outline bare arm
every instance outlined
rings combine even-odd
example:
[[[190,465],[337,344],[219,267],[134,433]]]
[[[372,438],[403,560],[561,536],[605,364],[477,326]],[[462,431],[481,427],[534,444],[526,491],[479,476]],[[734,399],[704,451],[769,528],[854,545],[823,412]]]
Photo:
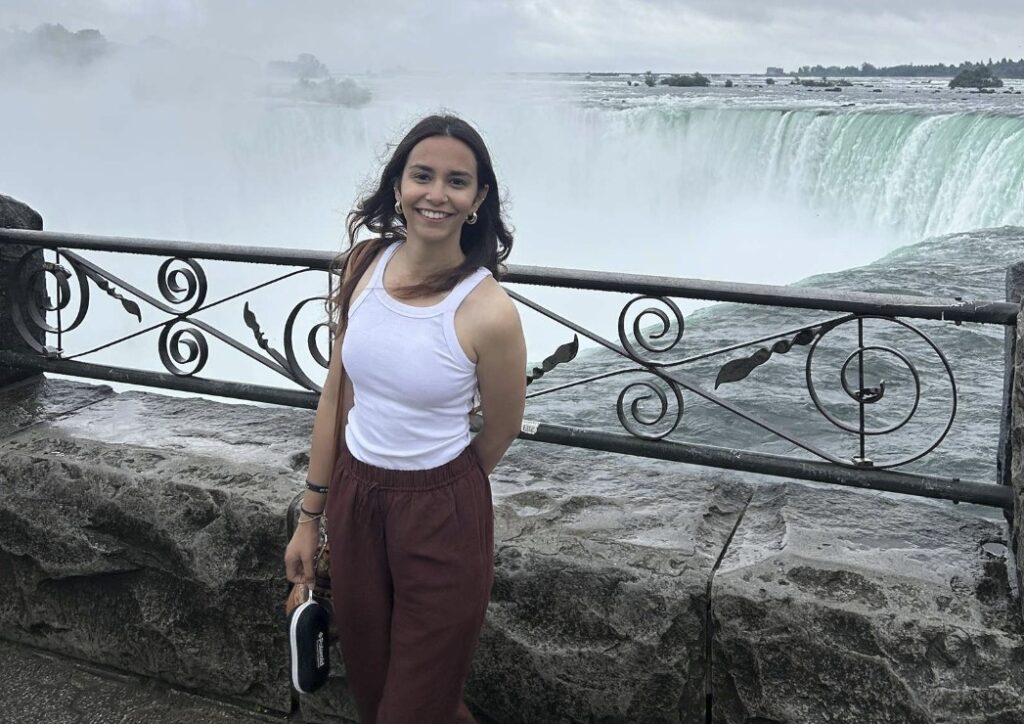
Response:
[[[308,479],[317,485],[328,486],[336,462],[337,444],[337,434],[341,431],[335,431],[335,424],[339,399],[339,385],[341,378],[341,347],[344,335],[339,334],[335,339],[330,358],[327,377],[319,401],[313,427],[309,456]],[[303,508],[315,513],[324,507],[324,496],[308,490],[305,495]],[[346,376],[345,385],[345,394],[341,401],[343,405],[341,420],[347,419],[347,415],[352,406],[353,398],[351,385]]]
[[[339,333],[336,337],[331,351],[328,373],[318,404],[313,427],[307,478],[318,486],[329,486],[336,461],[338,436],[341,430],[336,430],[338,404],[342,404],[343,414],[340,421],[345,421],[353,403],[352,387],[346,376],[343,391],[341,383],[342,377],[341,350],[344,336]],[[284,558],[287,578],[290,582],[312,584],[314,579],[313,562],[319,539],[318,517],[311,518],[300,514],[299,523],[286,549]],[[314,515],[324,511],[327,495],[306,489],[303,497],[302,508]]]
[[[486,472],[491,473],[520,431],[525,404],[526,349],[519,315],[512,301],[499,286],[495,285],[484,306],[478,341],[474,346],[477,352],[477,373],[484,427],[475,437],[472,444]]]

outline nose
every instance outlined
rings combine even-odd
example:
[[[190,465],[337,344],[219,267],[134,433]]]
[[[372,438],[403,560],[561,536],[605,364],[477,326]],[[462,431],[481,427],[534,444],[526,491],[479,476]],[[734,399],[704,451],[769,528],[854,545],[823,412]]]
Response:
[[[447,197],[442,180],[438,180],[430,184],[426,197],[430,203],[441,205],[447,201]]]

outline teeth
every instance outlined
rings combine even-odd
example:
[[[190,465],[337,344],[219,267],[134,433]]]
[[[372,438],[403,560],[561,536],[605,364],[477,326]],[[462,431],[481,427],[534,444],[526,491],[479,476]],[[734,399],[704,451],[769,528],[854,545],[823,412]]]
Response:
[[[428,218],[433,219],[442,219],[449,215],[447,213],[425,210],[420,209],[419,212]]]

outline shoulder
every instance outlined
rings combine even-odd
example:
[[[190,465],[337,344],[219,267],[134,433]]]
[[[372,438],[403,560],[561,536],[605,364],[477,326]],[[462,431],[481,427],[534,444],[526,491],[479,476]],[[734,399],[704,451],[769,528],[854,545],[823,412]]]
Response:
[[[474,336],[483,341],[493,342],[522,336],[522,329],[518,311],[513,301],[493,276],[488,275],[478,283],[466,298],[459,310],[460,314],[474,331]]]

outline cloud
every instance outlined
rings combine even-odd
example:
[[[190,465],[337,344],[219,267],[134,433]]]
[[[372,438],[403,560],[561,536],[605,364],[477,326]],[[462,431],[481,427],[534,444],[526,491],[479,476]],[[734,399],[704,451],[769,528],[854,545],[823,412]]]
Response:
[[[225,51],[251,56],[261,62],[313,51],[335,70],[350,71],[396,67],[449,70],[644,70],[761,71],[766,64],[775,65],[928,62],[949,62],[993,56],[1024,55],[1024,44],[1016,30],[1024,16],[1020,0],[995,0],[967,7],[959,0],[860,0],[856,3],[823,3],[819,0],[774,0],[770,3],[747,0],[440,0],[429,3],[383,0],[369,4],[326,0],[162,0],[5,0],[0,11],[0,28],[14,23],[26,29],[40,22],[60,22],[72,29],[96,26],[112,39],[130,43],[155,34],[178,42],[211,45]]]

